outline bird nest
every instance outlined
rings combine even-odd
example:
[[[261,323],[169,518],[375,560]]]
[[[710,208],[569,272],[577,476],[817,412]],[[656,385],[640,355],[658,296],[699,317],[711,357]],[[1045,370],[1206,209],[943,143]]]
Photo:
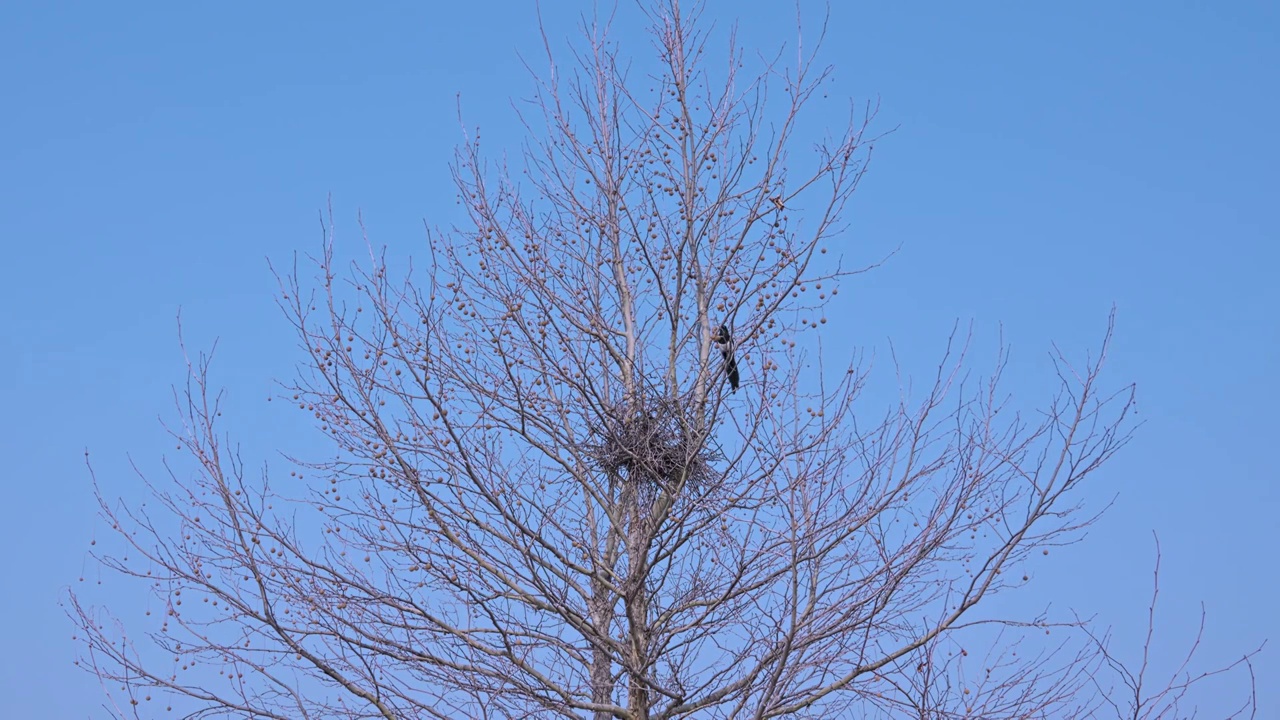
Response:
[[[703,485],[711,475],[711,452],[707,447],[705,434],[693,432],[695,418],[686,412],[685,403],[651,397],[626,405],[615,406],[612,411],[603,415],[592,431],[596,441],[591,448],[591,453],[602,470],[623,480],[673,491],[680,487],[693,488]]]

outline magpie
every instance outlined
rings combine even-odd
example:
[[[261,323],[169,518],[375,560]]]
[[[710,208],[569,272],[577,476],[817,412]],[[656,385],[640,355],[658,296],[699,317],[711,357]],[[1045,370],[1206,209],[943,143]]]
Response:
[[[738,390],[740,379],[739,371],[734,357],[732,340],[728,328],[722,324],[713,339],[720,347],[728,381],[734,393]]]

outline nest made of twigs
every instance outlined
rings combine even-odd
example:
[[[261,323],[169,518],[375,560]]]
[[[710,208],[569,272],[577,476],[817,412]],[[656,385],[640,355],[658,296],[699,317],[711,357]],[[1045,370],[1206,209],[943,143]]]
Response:
[[[636,482],[673,491],[680,487],[691,488],[703,484],[711,475],[710,454],[704,437],[700,439],[692,429],[695,425],[685,403],[660,398],[648,397],[630,404],[616,406],[602,416],[593,429],[595,440],[590,452],[602,470],[627,482]]]

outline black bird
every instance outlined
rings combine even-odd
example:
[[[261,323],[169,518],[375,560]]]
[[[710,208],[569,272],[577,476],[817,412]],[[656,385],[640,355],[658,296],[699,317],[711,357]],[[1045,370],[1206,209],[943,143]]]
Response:
[[[732,340],[728,328],[722,324],[714,338],[715,342],[720,345],[720,351],[722,355],[729,384],[734,392],[738,391],[740,379],[739,371],[734,357]]]

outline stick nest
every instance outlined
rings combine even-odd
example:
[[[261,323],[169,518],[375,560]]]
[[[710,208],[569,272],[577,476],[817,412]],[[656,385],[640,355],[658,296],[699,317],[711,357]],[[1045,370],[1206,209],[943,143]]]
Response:
[[[707,447],[705,434],[699,438],[694,431],[694,417],[687,412],[684,403],[662,398],[648,397],[629,406],[617,406],[603,417],[592,431],[598,441],[591,447],[591,453],[603,471],[620,476],[625,481],[660,487],[672,492],[683,482],[686,489],[700,487],[712,476],[711,452]]]

